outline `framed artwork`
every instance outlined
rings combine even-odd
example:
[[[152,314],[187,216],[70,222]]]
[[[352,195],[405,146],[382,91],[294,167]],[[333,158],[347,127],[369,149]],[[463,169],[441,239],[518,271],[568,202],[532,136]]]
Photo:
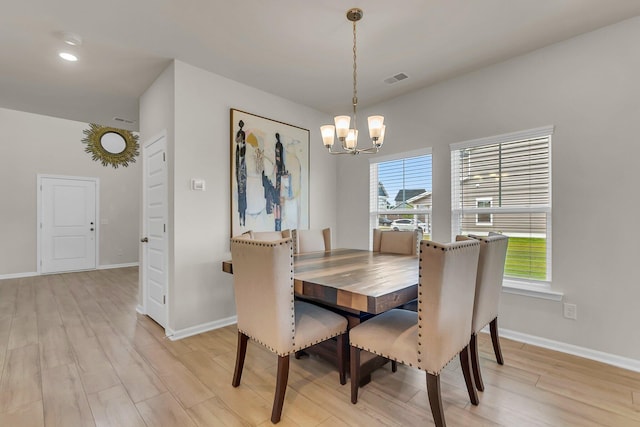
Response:
[[[309,130],[231,108],[231,160],[231,236],[237,236],[248,230],[257,231],[277,231],[300,228],[307,229],[309,224]]]

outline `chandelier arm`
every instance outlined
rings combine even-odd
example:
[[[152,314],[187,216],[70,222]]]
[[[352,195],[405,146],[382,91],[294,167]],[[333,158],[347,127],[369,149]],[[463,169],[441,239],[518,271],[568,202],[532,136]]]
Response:
[[[357,154],[356,152],[352,151],[347,151],[343,150],[339,151],[333,151],[331,147],[328,147],[328,153],[331,154],[335,155],[342,154]]]
[[[359,153],[369,154],[373,154],[378,153],[379,149],[379,147],[374,146],[364,149],[356,149],[360,152]]]
[[[361,154],[375,154],[379,152],[380,147],[376,146],[374,146],[364,149],[343,149],[339,151],[333,151],[331,147],[327,147],[327,149],[328,153],[333,154],[348,154],[355,155],[363,153]]]

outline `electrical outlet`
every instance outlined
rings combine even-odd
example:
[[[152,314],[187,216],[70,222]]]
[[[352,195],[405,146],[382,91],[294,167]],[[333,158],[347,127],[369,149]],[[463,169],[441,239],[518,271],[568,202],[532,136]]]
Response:
[[[564,317],[568,319],[577,320],[577,308],[576,304],[564,303],[563,310],[564,308]]]

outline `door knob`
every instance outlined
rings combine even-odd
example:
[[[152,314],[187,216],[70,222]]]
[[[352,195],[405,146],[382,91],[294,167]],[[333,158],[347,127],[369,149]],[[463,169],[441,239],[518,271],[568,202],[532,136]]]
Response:
[[[143,243],[147,243],[148,242],[148,238],[146,237],[143,238],[142,237],[140,241]]]

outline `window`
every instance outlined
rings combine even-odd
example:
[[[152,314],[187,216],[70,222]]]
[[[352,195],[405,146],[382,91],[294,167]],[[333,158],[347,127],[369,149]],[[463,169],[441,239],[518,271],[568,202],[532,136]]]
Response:
[[[452,177],[452,234],[485,234],[493,231],[510,236],[504,278],[538,284],[551,280],[551,205],[550,146],[553,127],[546,127],[521,132],[459,143],[451,145]]]
[[[398,155],[388,156],[378,156],[371,158],[370,171],[370,228],[409,230],[420,229],[423,233],[423,239],[429,239],[431,231],[432,195],[432,158],[430,150],[418,150]]]
[[[476,214],[476,225],[492,225],[492,213],[482,213],[480,212]],[[492,204],[492,197],[481,197],[476,199],[476,207],[480,209],[485,208],[491,208]]]

